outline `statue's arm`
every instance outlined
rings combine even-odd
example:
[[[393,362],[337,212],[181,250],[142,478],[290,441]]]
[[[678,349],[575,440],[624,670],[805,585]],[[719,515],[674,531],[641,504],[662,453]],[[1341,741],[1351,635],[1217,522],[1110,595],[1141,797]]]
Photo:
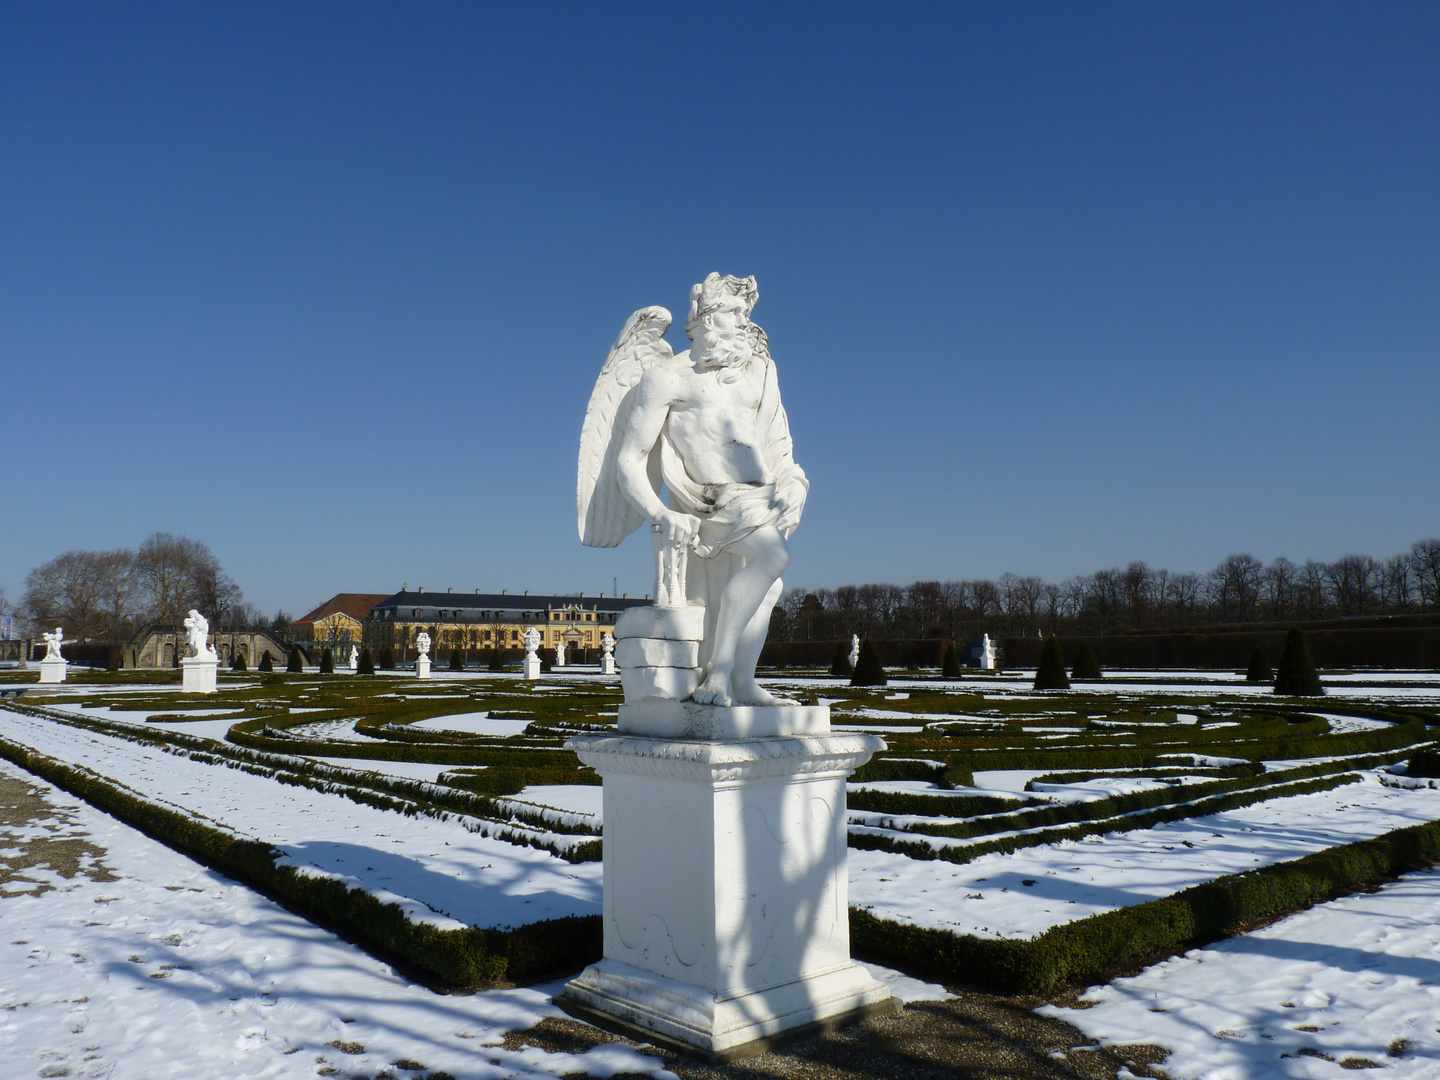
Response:
[[[651,523],[665,526],[671,541],[689,542],[698,530],[699,519],[675,512],[665,506],[650,481],[648,464],[676,398],[672,381],[663,370],[646,371],[637,388],[635,402],[621,439],[616,459],[617,479],[622,492],[640,509]]]
[[[780,396],[774,363],[768,365],[761,407],[761,419],[765,432],[765,453],[767,464],[776,485],[776,503],[782,511],[775,525],[788,537],[800,520],[808,493],[808,478],[793,458],[793,445],[788,426],[788,420]]]

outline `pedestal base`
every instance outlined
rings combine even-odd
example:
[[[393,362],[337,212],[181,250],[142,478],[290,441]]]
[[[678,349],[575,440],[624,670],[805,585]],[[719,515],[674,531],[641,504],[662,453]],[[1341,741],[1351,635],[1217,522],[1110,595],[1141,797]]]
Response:
[[[182,691],[188,693],[214,694],[217,689],[217,676],[218,660],[194,657],[181,660],[182,675]]]
[[[873,1015],[894,1015],[903,1006],[862,967],[851,962],[834,971],[784,985],[723,998],[692,985],[611,960],[601,960],[570,981],[556,1004],[573,1016],[640,1040],[698,1055],[717,1063],[764,1052],[780,1040],[804,1037]]]
[[[66,679],[68,662],[63,659],[44,659],[39,662],[39,667],[41,672],[40,683],[63,683]]]
[[[600,666],[602,675],[613,676],[617,674],[617,670],[616,662],[613,655],[602,656]]]
[[[528,680],[534,680],[539,678],[541,674],[541,661],[537,658],[533,658],[526,657],[523,662],[523,677]]]
[[[773,727],[801,724],[811,732],[740,739],[680,739],[629,734],[576,736],[565,743],[604,780],[604,958],[566,986],[564,1002],[656,1039],[711,1057],[750,1052],[753,1043],[887,1007],[888,990],[849,958],[845,778],[885,744],[874,734],[828,734],[828,709],[792,707],[771,717]],[[682,713],[695,730],[732,732],[751,725],[750,710],[691,705]]]
[[[429,679],[431,676],[431,660],[427,657],[420,657],[416,662],[415,670],[417,679]]]

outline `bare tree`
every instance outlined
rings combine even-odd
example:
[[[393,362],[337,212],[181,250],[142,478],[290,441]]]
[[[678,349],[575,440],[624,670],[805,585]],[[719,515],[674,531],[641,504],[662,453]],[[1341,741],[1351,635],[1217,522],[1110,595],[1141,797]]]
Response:
[[[102,636],[106,626],[105,608],[106,600],[105,587],[98,553],[73,549],[30,571],[21,603],[24,614],[32,629],[62,626],[66,632],[83,642]]]
[[[1412,565],[1422,605],[1431,608],[1440,607],[1440,538],[1431,538],[1416,542],[1411,549]]]
[[[148,615],[152,620],[164,624],[176,624],[182,620],[189,607],[198,607],[212,614],[219,614],[218,604],[238,602],[239,591],[219,567],[218,562],[206,543],[186,537],[157,532],[145,540],[138,549],[135,565],[139,581],[147,599]]]

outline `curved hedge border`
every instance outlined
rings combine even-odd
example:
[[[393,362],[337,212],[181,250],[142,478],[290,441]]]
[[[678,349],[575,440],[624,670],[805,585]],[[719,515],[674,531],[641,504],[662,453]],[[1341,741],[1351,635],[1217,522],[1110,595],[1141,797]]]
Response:
[[[1198,885],[1171,896],[1057,926],[1032,939],[991,939],[896,923],[852,907],[850,914],[852,949],[857,957],[950,983],[966,983],[1010,992],[1041,993],[1066,980],[1093,982],[1124,965],[1182,951],[1230,935],[1251,920],[1276,918],[1359,887],[1373,884],[1440,862],[1440,822],[1431,822]]]
[[[291,865],[277,865],[278,850],[268,844],[201,821],[180,811],[158,805],[119,784],[83,768],[69,765],[0,737],[0,755],[157,840],[254,887],[363,946],[402,958],[428,985],[449,990],[481,988],[503,980],[532,981],[542,976],[572,970],[601,956],[602,932],[600,916],[574,916],[538,922],[507,930],[470,927],[453,931],[410,920],[399,905],[380,901],[369,892]]]

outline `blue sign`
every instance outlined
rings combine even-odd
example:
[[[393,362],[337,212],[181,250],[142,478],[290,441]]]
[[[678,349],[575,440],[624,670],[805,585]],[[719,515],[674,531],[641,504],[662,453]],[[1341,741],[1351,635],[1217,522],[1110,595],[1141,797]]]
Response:
[[[8,641],[12,640],[13,628],[13,616],[0,616],[0,640]]]

